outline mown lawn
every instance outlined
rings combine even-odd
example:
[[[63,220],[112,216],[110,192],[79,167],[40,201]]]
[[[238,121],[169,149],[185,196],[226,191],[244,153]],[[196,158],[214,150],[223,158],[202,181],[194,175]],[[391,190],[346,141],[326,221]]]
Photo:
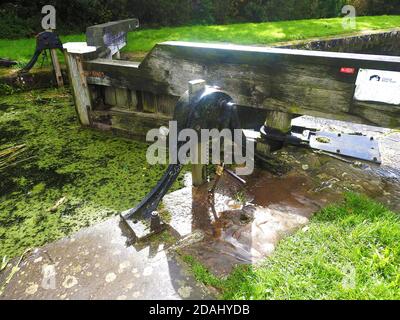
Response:
[[[217,42],[225,42],[239,44],[267,45],[272,43],[320,37],[348,34],[364,30],[388,29],[398,27],[400,27],[400,16],[369,16],[369,17],[357,17],[357,26],[355,30],[347,30],[342,27],[342,18],[324,19],[317,19],[260,23],[248,23],[213,26],[195,26],[140,30],[129,34],[128,45],[124,50],[130,52],[147,52],[156,44],[165,41],[179,40],[184,41]],[[0,57],[8,57],[23,62],[28,61],[32,55],[35,47],[35,43],[34,39],[30,39],[10,40],[0,39]],[[86,36],[82,35],[71,35],[62,37],[62,42],[75,41],[84,41]]]
[[[213,26],[197,26],[173,28],[165,28],[154,30],[144,30],[130,34],[128,44],[126,50],[131,51],[149,51],[156,43],[175,40],[184,41],[215,42],[223,42],[248,45],[264,45],[279,42],[308,39],[311,38],[347,34],[365,30],[388,29],[396,27],[400,27],[400,16],[371,16],[357,18],[357,28],[354,30],[347,30],[343,28],[342,22],[342,18],[324,19],[315,19],[291,21],[272,22],[262,23],[248,23]]]
[[[227,279],[218,279],[191,257],[184,258],[190,264],[198,280],[221,290],[221,299],[255,299],[259,300],[270,299],[400,299],[400,216],[363,196],[352,194],[348,194],[344,203],[326,208],[314,216],[308,227],[281,241],[274,254],[258,267],[244,267],[236,269]]]

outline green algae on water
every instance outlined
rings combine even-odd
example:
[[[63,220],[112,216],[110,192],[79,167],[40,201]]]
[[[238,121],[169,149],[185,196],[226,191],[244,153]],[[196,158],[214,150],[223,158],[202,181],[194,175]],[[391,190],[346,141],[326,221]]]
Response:
[[[64,89],[51,89],[0,96],[0,105],[5,107],[0,109],[0,150],[15,145],[26,144],[23,161],[0,171],[0,257],[20,255],[26,248],[39,246],[67,235],[133,207],[151,190],[163,173],[165,166],[150,166],[145,159],[147,144],[114,136],[108,133],[81,128],[76,117],[71,95]],[[57,210],[49,210],[55,206]]]

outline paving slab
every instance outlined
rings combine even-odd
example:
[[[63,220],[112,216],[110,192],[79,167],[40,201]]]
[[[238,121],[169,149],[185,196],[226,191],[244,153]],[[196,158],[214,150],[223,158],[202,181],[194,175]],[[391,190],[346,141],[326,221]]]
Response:
[[[20,270],[16,272],[0,297],[0,299],[142,299],[150,300],[155,299],[208,299],[212,298],[204,287],[196,282],[194,278],[188,273],[184,264],[180,262],[176,254],[172,251],[166,250],[171,241],[170,236],[159,237],[150,243],[137,246],[131,245],[129,238],[118,216],[107,221],[83,230],[72,236],[50,244],[35,250],[27,254],[20,264]],[[16,258],[5,271],[0,274],[0,284],[4,283],[14,266],[19,262]]]

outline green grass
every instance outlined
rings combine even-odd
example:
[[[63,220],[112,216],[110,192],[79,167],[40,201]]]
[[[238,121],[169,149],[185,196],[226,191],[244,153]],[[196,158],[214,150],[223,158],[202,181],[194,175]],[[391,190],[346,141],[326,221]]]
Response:
[[[17,61],[21,63],[25,63],[29,61],[33,55],[36,45],[35,39],[20,39],[14,40],[4,39],[0,39],[0,57],[4,58],[8,58]],[[84,34],[80,35],[70,35],[61,37],[63,43],[70,42],[76,42],[85,41],[85,35]]]
[[[338,35],[351,33],[351,31],[343,29],[341,17],[331,19],[318,19],[274,22],[260,23],[249,23],[225,25],[207,26],[194,26],[174,28],[165,28],[154,30],[146,30],[130,33],[128,42],[127,51],[149,51],[156,43],[175,40],[184,41],[215,42],[224,42],[237,44],[254,45],[263,45],[280,42]],[[352,32],[400,27],[400,16],[374,16],[372,17],[361,17],[357,18],[357,29]]]
[[[214,275],[205,267],[192,256],[186,255],[187,256],[183,256],[183,261],[187,263],[190,266],[193,273],[197,281],[199,281],[208,286],[211,286],[216,288],[220,288],[224,287],[224,280],[219,278]]]
[[[319,213],[311,220],[308,229],[298,231],[297,233],[281,241],[273,255],[258,267],[239,267],[226,279],[218,279],[192,257],[185,257],[185,261],[191,265],[197,279],[221,290],[221,299],[255,299],[259,300],[270,299],[400,299],[400,216],[388,210],[381,205],[363,196],[348,193],[343,204],[330,206]]]
[[[342,18],[305,20],[259,23],[249,23],[225,25],[205,26],[195,26],[140,30],[129,34],[128,44],[124,51],[133,52],[146,52],[152,49],[155,44],[165,41],[177,40],[184,41],[217,42],[225,42],[238,44],[255,45],[267,45],[272,43],[338,35],[353,33],[359,31],[365,30],[388,29],[396,27],[400,27],[400,16],[371,16],[369,17],[357,17],[357,30],[350,31],[342,28]],[[25,62],[32,56],[35,45],[34,39],[30,39],[10,40],[0,39],[0,57],[6,57]],[[85,41],[85,35],[79,35],[65,36],[61,37],[63,42],[74,41]]]

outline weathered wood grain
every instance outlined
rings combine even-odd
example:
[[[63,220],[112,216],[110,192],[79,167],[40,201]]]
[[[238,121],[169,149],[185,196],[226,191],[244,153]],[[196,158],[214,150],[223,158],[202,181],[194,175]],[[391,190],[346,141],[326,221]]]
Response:
[[[139,27],[139,23],[138,19],[127,19],[125,20],[115,21],[96,25],[88,27],[86,31],[86,36],[88,45],[100,48],[105,48],[109,49],[110,53],[109,58],[111,58],[114,54],[118,54],[120,49],[126,46],[127,40],[127,33],[134,30]]]
[[[296,62],[314,65],[349,66],[357,68],[361,67],[366,68],[375,69],[379,68],[383,70],[400,71],[400,57],[348,53],[302,50],[247,46],[218,44],[211,44],[173,41],[158,44],[143,62],[144,63],[151,58],[152,54],[158,51],[165,51],[172,52],[173,55],[181,59],[187,59],[191,61],[234,64],[263,65],[271,65],[277,62],[287,61],[291,63]]]
[[[356,74],[344,74],[340,72],[341,67],[366,68],[384,70],[400,71],[400,57],[352,54],[342,53],[241,46],[172,42],[167,42],[155,46],[141,64],[127,61],[113,61],[98,59],[84,62],[83,66],[88,76],[87,81],[90,85],[123,89],[137,94],[137,109],[150,113],[161,113],[171,116],[178,97],[186,91],[188,82],[195,79],[203,79],[210,85],[218,86],[231,95],[235,102],[244,107],[252,107],[256,114],[257,109],[315,116],[394,127],[398,127],[396,106],[385,106],[387,109],[380,113],[372,103],[355,104],[353,100],[355,86]],[[118,105],[131,103],[124,97]]]
[[[88,112],[92,107],[92,100],[91,96],[85,76],[83,71],[82,60],[82,56],[79,54],[70,53],[67,51],[65,51],[65,60],[67,65],[68,71],[69,81],[71,85],[76,109],[80,121],[82,125],[89,126],[90,124],[90,120]]]
[[[129,95],[128,89],[120,88],[115,88],[116,92],[116,103],[117,107],[122,108],[130,108]]]
[[[106,87],[104,91],[104,101],[106,105],[115,106],[116,106],[117,103],[116,98],[116,88],[112,87]]]
[[[158,114],[144,113],[118,109],[117,107],[110,110],[95,110],[90,112],[91,120],[93,125],[102,129],[115,131],[131,136],[139,138],[143,140],[150,129],[157,128],[164,126],[168,126],[168,121],[172,119],[170,117]]]
[[[378,123],[380,125],[384,127],[391,128],[400,128],[400,106],[394,107],[382,104],[355,101],[351,109],[351,113],[359,117],[368,120],[374,119],[374,123]]]
[[[56,80],[58,87],[63,87],[64,85],[63,77],[62,75],[61,66],[59,62],[56,49],[50,49],[50,53],[53,67],[55,75]]]

